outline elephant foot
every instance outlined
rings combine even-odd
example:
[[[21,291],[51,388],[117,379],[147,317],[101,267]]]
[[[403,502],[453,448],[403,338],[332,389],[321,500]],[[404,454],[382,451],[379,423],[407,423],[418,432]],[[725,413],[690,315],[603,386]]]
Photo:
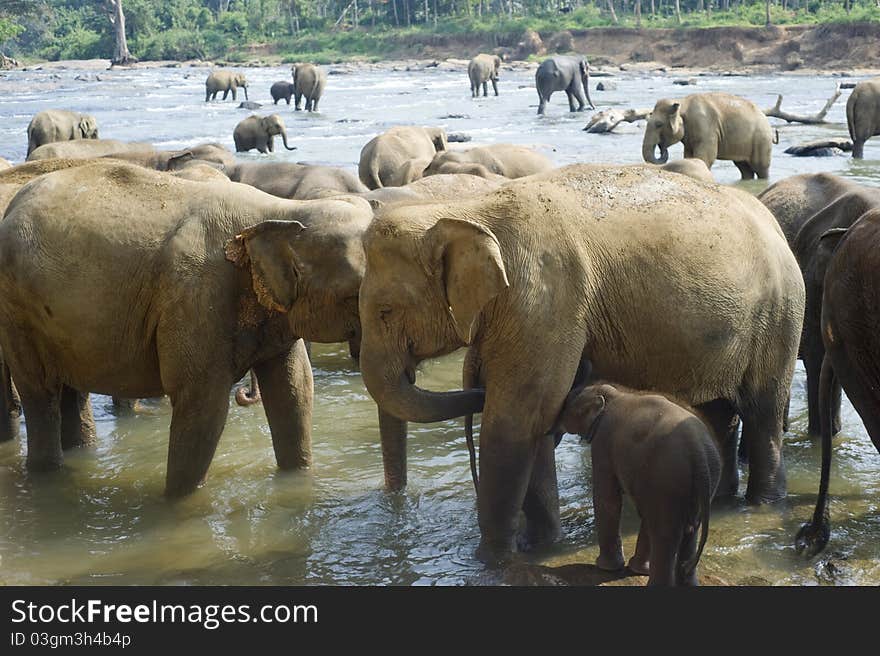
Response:
[[[490,568],[500,568],[510,563],[514,558],[514,553],[511,544],[501,544],[495,543],[482,539],[475,553],[475,558]]]
[[[650,564],[648,560],[643,559],[639,559],[634,556],[627,562],[627,568],[632,572],[639,575],[644,575],[646,576],[650,574],[649,567]]]
[[[830,522],[826,515],[818,525],[811,522],[802,525],[795,538],[795,545],[797,553],[805,556],[808,558],[812,557],[824,550],[830,538]]]
[[[516,540],[518,551],[523,552],[533,551],[540,548],[554,543],[559,537],[561,533],[561,527],[557,524],[548,524],[550,525],[539,526],[529,525],[526,530],[518,533]]]
[[[596,566],[600,569],[606,571],[618,571],[624,569],[624,559],[621,553],[610,555],[604,553],[600,553],[596,560]]]

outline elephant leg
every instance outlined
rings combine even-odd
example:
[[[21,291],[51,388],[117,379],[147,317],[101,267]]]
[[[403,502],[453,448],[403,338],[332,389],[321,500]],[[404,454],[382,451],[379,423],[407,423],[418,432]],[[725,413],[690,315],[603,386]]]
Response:
[[[599,466],[594,457],[593,474],[593,500],[595,521],[600,551],[595,563],[599,568],[608,571],[616,571],[624,568],[624,560],[620,535],[620,521],[622,505],[622,491],[609,464]]]
[[[277,465],[280,469],[285,470],[309,467],[312,461],[312,436],[313,380],[311,367],[304,343],[300,338],[288,352],[253,367],[260,381],[263,403],[270,428]]]
[[[488,93],[487,88],[488,90],[488,85],[486,81],[483,81],[482,84],[483,93],[483,97],[487,97]]]
[[[751,165],[752,170],[754,171],[755,175],[758,179],[769,179],[769,165],[761,166]]]
[[[749,475],[746,498],[751,503],[757,504],[775,501],[784,497],[786,493],[786,477],[782,449],[782,416],[787,396],[787,392],[770,381],[765,389],[756,391],[751,394],[741,394],[744,403],[741,413],[743,424],[743,439],[747,441],[749,452]]]
[[[210,91],[206,91],[206,95],[205,102],[208,102],[210,98],[211,94],[211,92]]]
[[[12,381],[9,367],[5,360],[0,357],[0,442],[11,440],[18,437],[20,430],[21,402],[17,391]]]
[[[853,141],[852,153],[852,157],[858,159],[863,159],[863,150],[866,139],[854,138]]]
[[[548,99],[539,93],[539,105],[537,111],[537,115],[543,115],[545,112],[547,101]]]
[[[753,179],[755,174],[748,162],[742,161],[735,161],[734,163],[739,170],[741,174],[741,180],[749,180]]]
[[[648,586],[672,586],[676,584],[677,557],[681,538],[681,532],[672,518],[658,517],[651,520],[649,526],[649,531],[651,547],[651,553]]]
[[[224,102],[227,98],[229,93],[229,89],[225,89],[223,95],[222,100],[224,100]]]
[[[25,415],[27,430],[27,451],[26,466],[29,471],[52,471],[61,468],[63,461],[61,438],[61,385],[41,387],[22,386],[19,381],[19,390]]]
[[[701,405],[697,409],[699,413],[712,432],[722,458],[722,469],[720,482],[716,492],[716,498],[736,496],[739,486],[739,474],[737,452],[737,436],[740,421],[735,408],[730,402],[724,399],[718,399]]]
[[[628,569],[637,574],[644,575],[649,575],[650,572],[651,548],[650,536],[644,522],[642,522],[637,539],[635,552],[627,564]]]
[[[494,92],[494,95],[497,96],[499,95],[498,91],[497,80],[493,79],[491,80]]]
[[[302,95],[299,93],[295,93],[295,104],[294,106],[296,111],[300,111],[301,109],[301,105]]]
[[[312,111],[314,112],[318,111],[318,106],[319,98],[318,100],[317,98],[312,100]]]
[[[231,90],[233,102],[237,100],[237,90],[234,86]]]
[[[568,101],[570,112],[574,112],[577,111],[575,107],[575,99],[574,95],[570,90],[566,90],[565,94],[566,93]]]
[[[532,468],[530,480],[522,507],[526,518],[526,531],[519,545],[522,551],[551,543],[558,538],[561,531],[557,476],[555,460],[555,440],[553,435],[548,434],[538,440],[536,455]]]
[[[230,382],[204,377],[186,387],[171,394],[172,414],[166,476],[165,495],[170,498],[182,497],[193,492],[204,480],[213,457],[228,414]]]
[[[696,567],[690,572],[684,572],[684,566],[692,560],[696,556],[698,545],[698,536],[699,526],[692,529],[688,529],[684,531],[678,550],[676,568],[676,585],[685,586],[698,586],[698,580],[696,574]]]
[[[64,450],[75,447],[89,446],[96,442],[96,432],[92,409],[88,393],[82,393],[64,385],[61,395],[61,445]]]

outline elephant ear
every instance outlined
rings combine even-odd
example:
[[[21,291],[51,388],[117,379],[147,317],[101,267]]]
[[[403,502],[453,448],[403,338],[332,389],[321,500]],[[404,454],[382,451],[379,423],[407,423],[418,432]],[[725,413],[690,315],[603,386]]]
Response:
[[[295,246],[305,228],[299,221],[266,221],[246,229],[227,242],[225,249],[226,258],[239,268],[250,267],[254,291],[260,304],[270,309],[285,313],[290,311],[297,297],[298,284],[303,268],[296,255]]]
[[[425,234],[428,246],[428,265],[429,275],[440,277],[444,289],[446,301],[458,336],[466,345],[472,342],[479,314],[486,305],[509,286],[498,240],[490,230],[470,221],[443,217]]]
[[[82,137],[87,139],[94,132],[96,132],[96,124],[93,118],[86,116],[80,118],[78,125],[78,128]]]
[[[579,66],[580,72],[582,76],[586,76],[589,71],[589,65],[585,58],[579,61]]]
[[[176,170],[186,163],[195,159],[194,155],[191,150],[177,151],[169,158],[167,168],[169,171]]]
[[[680,103],[676,102],[677,103],[672,103],[667,110],[667,115],[672,116],[679,112],[680,107]]]

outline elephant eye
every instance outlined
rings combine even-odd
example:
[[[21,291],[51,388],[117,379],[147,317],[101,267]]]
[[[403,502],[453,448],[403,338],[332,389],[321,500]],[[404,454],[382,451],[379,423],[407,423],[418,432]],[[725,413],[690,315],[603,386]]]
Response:
[[[654,123],[654,126],[657,128],[661,128],[663,125],[663,123],[658,121]]]
[[[392,313],[392,309],[387,307],[379,308],[379,317],[382,321],[387,323]]]

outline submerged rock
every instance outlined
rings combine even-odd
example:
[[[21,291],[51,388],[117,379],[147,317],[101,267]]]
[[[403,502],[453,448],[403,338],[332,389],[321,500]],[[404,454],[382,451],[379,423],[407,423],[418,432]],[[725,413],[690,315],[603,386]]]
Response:
[[[814,157],[825,157],[842,155],[852,150],[852,142],[844,138],[833,138],[829,139],[816,140],[791,146],[784,151],[787,154],[803,157],[805,156]]]
[[[258,109],[262,107],[261,103],[253,101],[242,101],[238,107],[238,108],[243,109],[253,110],[254,109]]]

